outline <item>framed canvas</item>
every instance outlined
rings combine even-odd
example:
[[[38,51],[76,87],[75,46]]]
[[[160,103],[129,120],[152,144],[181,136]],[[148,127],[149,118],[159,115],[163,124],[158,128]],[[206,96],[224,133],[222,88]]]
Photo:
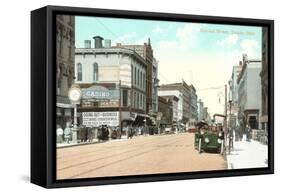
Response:
[[[116,10],[50,6],[31,11],[31,182],[47,188],[156,181],[266,174],[272,174],[274,170],[274,82],[274,24],[273,20],[237,18]]]

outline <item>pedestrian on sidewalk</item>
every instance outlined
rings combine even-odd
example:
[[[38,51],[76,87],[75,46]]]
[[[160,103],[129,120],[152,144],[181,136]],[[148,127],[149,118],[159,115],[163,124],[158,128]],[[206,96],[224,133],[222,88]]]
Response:
[[[251,131],[252,131],[249,125],[247,123],[246,128],[246,133],[247,141],[250,142],[251,140]]]
[[[233,136],[234,131],[232,127],[229,129],[229,150],[233,150],[234,147]]]
[[[127,130],[127,139],[132,139],[133,135],[133,128],[130,126]]]
[[[237,141],[241,141],[241,139],[240,130],[238,126],[236,126],[235,128],[234,126],[235,138],[236,143]]]
[[[57,137],[57,143],[62,143],[63,141],[63,130],[60,125],[57,125],[56,133]]]
[[[124,126],[123,128],[123,132],[124,132],[127,138],[128,138],[128,126]]]
[[[89,127],[87,129],[87,133],[88,137],[87,138],[89,142],[93,142],[94,132],[93,128]]]
[[[69,144],[71,136],[71,132],[70,123],[69,122],[66,124],[66,128],[64,130],[64,138],[68,144]]]

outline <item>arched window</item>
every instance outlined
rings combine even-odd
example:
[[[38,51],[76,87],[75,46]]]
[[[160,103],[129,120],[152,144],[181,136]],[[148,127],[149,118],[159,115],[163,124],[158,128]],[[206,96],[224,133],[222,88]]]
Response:
[[[77,65],[77,81],[82,81],[82,65],[83,64],[79,63]]]
[[[93,65],[93,81],[98,81],[98,65],[99,64],[95,63]]]

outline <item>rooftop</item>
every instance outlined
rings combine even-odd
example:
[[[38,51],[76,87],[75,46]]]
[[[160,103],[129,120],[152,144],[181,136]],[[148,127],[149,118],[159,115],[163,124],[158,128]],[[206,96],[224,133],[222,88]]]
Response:
[[[115,47],[110,47],[112,48],[76,48],[75,51],[75,55],[86,54],[94,54],[92,55],[99,54],[117,54],[122,53],[134,56],[135,58],[144,64],[147,65],[146,61],[141,57],[138,53],[131,49]]]

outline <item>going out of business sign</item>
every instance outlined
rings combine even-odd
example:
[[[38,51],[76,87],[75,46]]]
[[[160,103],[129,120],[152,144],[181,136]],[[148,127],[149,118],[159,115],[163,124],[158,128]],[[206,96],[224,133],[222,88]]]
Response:
[[[88,127],[98,127],[102,125],[106,125],[108,126],[115,127],[119,125],[119,112],[84,112],[82,113],[83,125],[84,125]]]

